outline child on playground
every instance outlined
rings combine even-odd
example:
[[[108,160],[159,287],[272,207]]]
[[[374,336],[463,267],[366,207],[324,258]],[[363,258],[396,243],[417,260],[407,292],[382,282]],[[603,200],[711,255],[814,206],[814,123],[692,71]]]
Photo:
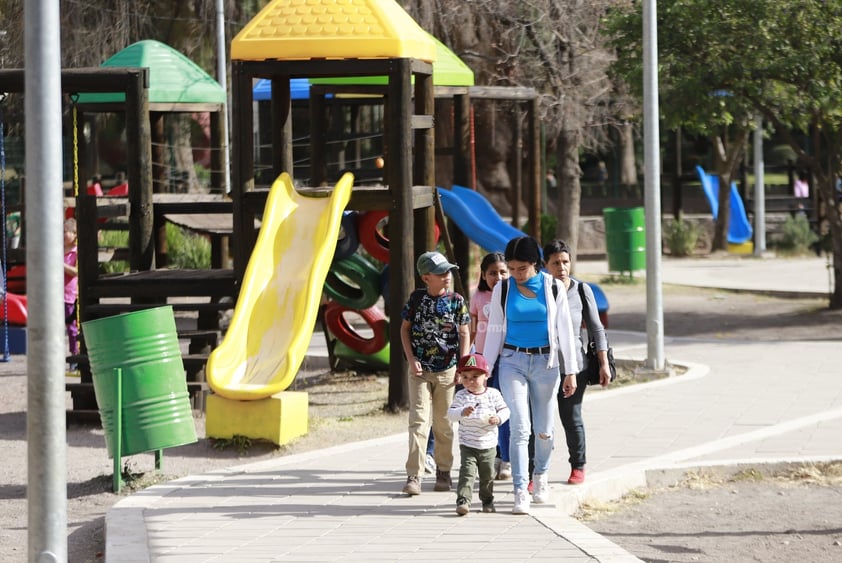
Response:
[[[480,276],[478,286],[470,301],[471,333],[474,348],[477,353],[482,354],[484,348],[489,307],[493,288],[500,280],[508,278],[508,270],[503,253],[493,252],[484,256],[480,265]],[[509,452],[509,425],[507,421],[499,427],[497,454],[495,462],[495,479],[504,480],[511,478],[511,466]],[[500,390],[496,364],[492,368],[489,384],[496,389]]]
[[[76,220],[72,218],[67,218],[64,223],[64,291],[65,321],[70,354],[75,355],[79,354],[78,337],[78,328],[76,316],[76,304],[78,292],[77,247],[77,229]]]
[[[461,464],[457,488],[456,513],[465,516],[470,510],[474,480],[477,472],[479,476],[479,496],[482,503],[482,513],[495,513],[493,490],[495,474],[495,461],[498,438],[498,426],[507,421],[511,414],[501,394],[497,389],[486,387],[490,370],[484,357],[479,354],[468,354],[460,359],[456,372],[464,388],[457,392],[447,414],[449,419],[454,422],[459,422],[459,437]]]
[[[402,492],[409,495],[421,494],[421,477],[424,472],[427,439],[431,428],[434,438],[434,455],[436,466],[435,491],[450,491],[452,487],[450,472],[453,462],[453,427],[447,416],[447,411],[453,399],[456,376],[455,371],[458,358],[468,353],[470,343],[469,314],[463,297],[449,289],[452,282],[452,270],[459,268],[452,264],[439,252],[425,252],[416,262],[417,271],[427,288],[413,291],[402,310],[401,341],[408,364],[409,420],[409,450],[406,464],[407,480]]]

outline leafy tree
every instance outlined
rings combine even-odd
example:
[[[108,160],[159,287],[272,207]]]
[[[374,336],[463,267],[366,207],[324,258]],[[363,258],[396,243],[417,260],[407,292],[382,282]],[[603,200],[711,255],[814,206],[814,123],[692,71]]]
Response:
[[[611,126],[622,128],[620,117],[624,112],[622,92],[617,92],[606,71],[614,55],[604,47],[603,18],[617,0],[525,0],[521,2],[503,2],[499,0],[466,0],[459,2],[440,0],[413,0],[404,3],[420,25],[435,35],[459,55],[474,71],[478,84],[533,87],[539,92],[541,117],[546,133],[548,153],[553,154],[559,186],[557,204],[559,219],[556,234],[567,241],[574,250],[577,246],[581,191],[580,152],[605,146]]]
[[[710,2],[706,0],[659,0],[658,7],[659,74],[661,107],[668,124],[689,126],[699,131],[712,131],[729,124],[738,129],[737,141],[747,134],[750,117],[757,112],[779,132],[786,136],[788,143],[814,176],[832,241],[835,287],[830,300],[830,308],[842,308],[842,220],[835,187],[842,161],[842,38],[838,31],[842,25],[842,0],[730,0],[726,2]],[[609,27],[618,55],[616,70],[634,90],[640,71],[640,48],[642,44],[641,7],[639,2],[626,1],[624,7],[611,14]],[[812,141],[809,152],[800,145],[793,131],[806,132]],[[727,209],[720,194],[720,215]]]

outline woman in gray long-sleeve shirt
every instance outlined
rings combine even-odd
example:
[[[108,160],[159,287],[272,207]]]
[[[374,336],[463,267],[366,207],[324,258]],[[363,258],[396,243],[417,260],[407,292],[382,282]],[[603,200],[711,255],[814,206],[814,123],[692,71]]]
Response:
[[[597,305],[592,291],[589,286],[570,277],[570,249],[564,241],[554,239],[544,247],[543,252],[547,271],[566,286],[571,319],[575,329],[581,328],[583,320],[590,336],[594,339],[600,364],[600,384],[605,388],[610,382],[610,370],[607,358],[608,343],[604,328],[599,318]],[[577,364],[583,367],[577,376],[577,386],[573,395],[568,397],[558,394],[558,403],[560,416],[565,432],[571,467],[571,473],[567,483],[576,484],[584,483],[584,469],[586,462],[585,430],[582,415],[582,402],[587,383],[587,360],[580,330],[574,330],[578,338],[577,347]],[[588,302],[587,310],[588,315],[583,319],[583,306],[578,288],[579,284],[583,284],[583,293]]]

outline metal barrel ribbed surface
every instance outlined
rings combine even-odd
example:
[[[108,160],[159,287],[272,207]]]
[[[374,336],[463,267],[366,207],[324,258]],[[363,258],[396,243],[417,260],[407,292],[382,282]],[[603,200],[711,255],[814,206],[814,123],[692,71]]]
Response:
[[[113,458],[116,428],[115,415],[118,402],[116,395],[117,385],[115,369],[122,369],[122,456],[196,442],[195,429],[172,307],[164,306],[89,321],[82,323],[86,343],[109,456]]]
[[[603,208],[603,215],[605,227],[606,247],[609,271],[630,272],[646,269],[645,212],[643,207],[634,208]]]

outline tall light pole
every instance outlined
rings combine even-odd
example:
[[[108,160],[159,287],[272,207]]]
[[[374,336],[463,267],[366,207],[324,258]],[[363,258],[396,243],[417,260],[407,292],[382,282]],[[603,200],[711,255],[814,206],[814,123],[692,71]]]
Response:
[[[26,223],[26,247],[29,349],[37,352],[27,354],[27,445],[28,561],[49,563],[67,561],[67,537],[65,393],[64,354],[65,347],[64,312],[62,149],[61,136],[55,133],[62,131],[59,3],[51,0],[30,0],[24,4],[25,164],[27,184],[25,195],[26,210],[37,210],[38,219]]]
[[[227,65],[224,10],[224,0],[216,0],[217,26],[217,69],[218,81],[226,95],[226,101],[223,114],[221,139],[222,145],[222,156],[221,161],[223,169],[224,186],[226,194],[231,191],[230,168],[229,131],[229,110],[227,82]]]
[[[643,52],[644,82],[643,86],[644,108],[644,169],[647,268],[646,272],[647,298],[647,351],[646,368],[653,370],[663,370],[665,365],[662,291],[661,260],[662,237],[661,231],[660,169],[658,82],[657,61],[657,7],[656,0],[643,0]]]

